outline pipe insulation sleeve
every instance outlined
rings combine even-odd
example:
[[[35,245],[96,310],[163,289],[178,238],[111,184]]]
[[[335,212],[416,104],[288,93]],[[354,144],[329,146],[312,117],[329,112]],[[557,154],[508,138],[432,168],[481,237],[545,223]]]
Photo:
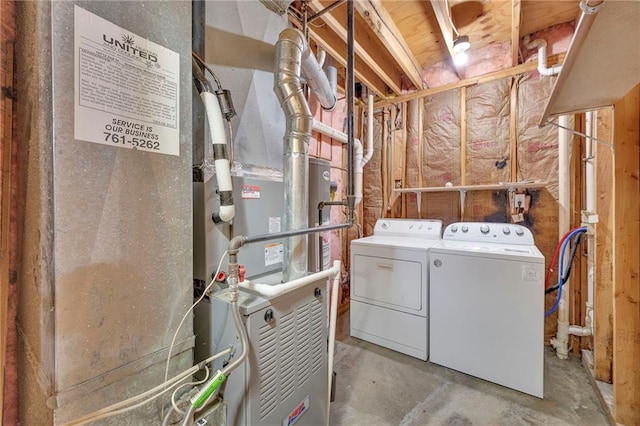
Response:
[[[233,197],[228,195],[233,193],[230,165],[226,152],[226,137],[221,109],[215,94],[205,91],[200,94],[205,108],[213,150],[215,171],[220,195],[220,208],[218,213],[214,214],[214,221],[219,222],[228,222],[232,220],[235,214],[235,210],[233,202]]]

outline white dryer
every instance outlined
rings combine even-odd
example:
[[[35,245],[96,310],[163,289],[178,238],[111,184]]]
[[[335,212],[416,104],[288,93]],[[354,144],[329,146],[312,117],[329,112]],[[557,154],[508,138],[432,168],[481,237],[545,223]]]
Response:
[[[430,361],[510,388],[542,398],[544,369],[544,257],[534,244],[533,234],[526,227],[510,224],[464,222],[451,224],[445,228],[441,245],[430,250]]]
[[[351,293],[350,312],[351,336],[371,342],[426,361],[429,355],[428,344],[428,294],[429,290],[428,277],[429,262],[428,257],[428,249],[441,241],[442,222],[435,220],[378,219],[372,236],[351,241]]]

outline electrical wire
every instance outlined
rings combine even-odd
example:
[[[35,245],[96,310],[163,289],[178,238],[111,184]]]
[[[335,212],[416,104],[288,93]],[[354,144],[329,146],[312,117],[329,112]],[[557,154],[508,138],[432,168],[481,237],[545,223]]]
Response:
[[[209,377],[210,372],[208,367],[206,365],[205,367],[206,373],[204,379],[194,382],[185,383],[177,387],[174,391],[171,396],[171,403],[173,407],[174,410],[180,414],[183,415],[186,413],[178,407],[175,401],[175,397],[178,391],[182,388],[188,386],[193,386],[201,384],[207,381]]]
[[[203,300],[209,290],[213,285],[216,282],[215,279],[220,271],[222,264],[224,259],[228,253],[226,250],[221,257],[216,271],[213,275],[214,277],[202,293],[202,294],[191,306],[185,313],[176,329],[174,334],[170,345],[166,363],[164,379],[166,383],[170,364],[170,360],[173,347],[178,334],[184,322],[188,315],[195,307],[199,303]],[[164,414],[164,403],[162,409],[162,414]]]
[[[564,259],[564,252],[568,243],[575,234],[586,232],[587,228],[585,227],[581,227],[572,231],[562,244],[560,255],[560,263],[559,274],[562,278],[563,273]],[[561,277],[558,283],[558,294],[555,302],[551,309],[545,312],[545,317],[551,315],[559,306],[562,294],[563,283]]]
[[[151,389],[140,394],[98,410],[68,422],[62,424],[61,426],[74,426],[81,425],[118,414],[132,410],[151,401],[171,389],[180,382],[185,380],[204,366],[212,361],[230,353],[231,349],[229,348],[211,356],[204,361],[190,368],[175,376],[171,379],[160,384]],[[153,394],[153,396],[140,403],[120,409],[128,404],[148,396]]]
[[[196,53],[192,51],[192,56],[206,69],[213,78],[214,79],[217,86],[218,86],[218,90],[222,90],[222,86],[217,76],[201,57]]]

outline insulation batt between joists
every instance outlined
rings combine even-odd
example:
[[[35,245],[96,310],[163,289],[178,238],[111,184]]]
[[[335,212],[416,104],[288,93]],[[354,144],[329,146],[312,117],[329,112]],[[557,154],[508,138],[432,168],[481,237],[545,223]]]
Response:
[[[490,184],[500,182],[508,182],[510,178],[510,168],[506,166],[500,168],[496,162],[509,157],[510,143],[510,78],[492,81],[467,88],[466,106],[467,114],[467,134],[466,183],[470,185],[479,184]]]

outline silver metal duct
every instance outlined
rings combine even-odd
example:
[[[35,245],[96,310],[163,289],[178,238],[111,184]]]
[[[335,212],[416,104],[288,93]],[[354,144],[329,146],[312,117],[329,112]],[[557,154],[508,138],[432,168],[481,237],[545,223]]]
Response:
[[[337,100],[335,92],[324,71],[311,50],[305,42],[302,57],[302,72],[306,79],[306,81],[310,88],[316,95],[321,105],[324,110],[331,111],[335,108]]]
[[[261,3],[267,8],[278,15],[282,15],[286,13],[289,6],[294,0],[260,0]]]
[[[298,30],[289,28],[282,31],[276,44],[276,60],[274,74],[274,90],[280,102],[286,118],[286,131],[284,137],[284,181],[285,185],[283,226],[285,230],[306,229],[308,220],[308,145],[311,133],[313,118],[303,92],[300,80],[301,62],[302,56],[307,48],[303,34]],[[286,282],[307,275],[307,235],[288,237],[285,243],[283,262],[283,281]]]

